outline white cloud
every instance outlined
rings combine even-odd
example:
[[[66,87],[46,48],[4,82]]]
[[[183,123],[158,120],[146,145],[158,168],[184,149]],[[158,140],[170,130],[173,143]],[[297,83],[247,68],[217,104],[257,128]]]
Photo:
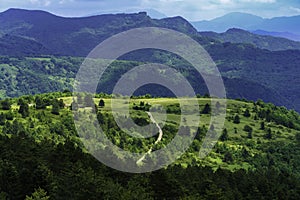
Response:
[[[297,13],[300,13],[300,8],[294,7],[290,6],[292,7],[289,7],[289,9]]]
[[[246,2],[261,3],[276,3],[276,0],[239,0],[236,2]]]
[[[38,6],[49,6],[51,4],[51,0],[30,0],[30,3],[35,5]]]
[[[232,0],[220,0],[218,1],[222,4],[232,4],[233,3]]]

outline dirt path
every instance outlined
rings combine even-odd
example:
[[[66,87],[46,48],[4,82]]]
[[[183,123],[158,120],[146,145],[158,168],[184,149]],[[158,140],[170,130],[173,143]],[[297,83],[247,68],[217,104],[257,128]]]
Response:
[[[157,139],[152,147],[135,163],[139,164],[144,160],[147,155],[151,154],[152,150],[153,150],[153,146],[160,142],[161,141],[163,136],[163,132],[161,128],[157,122],[155,120],[153,116],[150,112],[146,112],[150,118],[151,122],[155,124],[159,131],[159,134]]]

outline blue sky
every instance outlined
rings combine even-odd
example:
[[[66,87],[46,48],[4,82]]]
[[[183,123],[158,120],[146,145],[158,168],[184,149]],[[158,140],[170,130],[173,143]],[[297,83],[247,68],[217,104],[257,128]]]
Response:
[[[149,9],[154,9],[168,16],[182,16],[192,21],[215,18],[231,12],[244,12],[253,14],[268,18],[279,16],[283,16],[300,15],[300,0],[0,0],[0,12],[10,8],[39,9],[49,11],[56,14],[64,16],[84,16],[96,13],[125,12],[127,11]]]

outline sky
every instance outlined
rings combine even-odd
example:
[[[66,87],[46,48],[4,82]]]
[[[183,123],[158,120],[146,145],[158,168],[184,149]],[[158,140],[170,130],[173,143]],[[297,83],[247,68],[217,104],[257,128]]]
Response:
[[[215,18],[231,12],[243,12],[257,15],[265,18],[269,18],[281,16],[285,16],[300,15],[300,0],[0,0],[0,12],[4,11],[10,8],[18,8],[40,10],[44,10],[61,16],[74,17],[86,16],[94,14],[123,12],[136,10],[137,11],[141,11],[147,9],[153,9],[169,17],[176,16],[182,16],[191,21],[207,20]]]

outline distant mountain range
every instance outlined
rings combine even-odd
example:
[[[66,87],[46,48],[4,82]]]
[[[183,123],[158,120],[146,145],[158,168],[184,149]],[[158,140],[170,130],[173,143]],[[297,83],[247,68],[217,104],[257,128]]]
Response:
[[[107,38],[115,34],[134,28],[155,26],[176,30],[191,36],[207,50],[216,63],[223,77],[227,93],[229,98],[244,98],[250,100],[260,99],[277,104],[300,110],[300,86],[299,81],[300,67],[300,58],[299,43],[283,39],[266,36],[261,36],[238,29],[232,29],[223,34],[211,33],[199,33],[188,21],[181,17],[166,18],[161,20],[153,19],[144,12],[133,14],[110,14],[79,18],[66,18],[53,15],[43,11],[34,11],[15,9],[10,9],[0,14],[0,70],[4,71],[0,73],[0,96],[16,96],[24,94],[33,94],[41,92],[48,92],[60,90],[66,87],[70,87],[82,60],[74,57],[85,57],[94,47]],[[174,55],[159,51],[145,50],[126,55],[119,59],[142,62],[152,62],[166,64],[170,64],[185,74],[195,88],[196,92],[202,94],[206,92],[205,85],[197,72],[193,71],[190,65]],[[118,78],[121,72],[125,72],[133,66],[126,61],[118,66],[101,85],[101,89],[108,92]],[[164,94],[156,91],[158,96]],[[37,57],[35,60],[27,57]],[[60,56],[71,56],[65,58]]]
[[[252,33],[265,36],[271,36],[284,38],[296,41],[300,41],[300,35],[295,34],[287,32],[270,32],[262,30],[257,30],[255,31],[251,31]]]
[[[255,33],[265,35],[279,36],[294,40],[300,40],[300,16],[286,17],[278,17],[270,19],[266,19],[250,14],[236,12],[232,13],[208,21],[204,21],[192,22],[192,24],[196,27],[198,31],[212,31],[220,33],[232,28],[237,28],[252,31]]]
[[[222,42],[241,43],[246,43],[251,44],[261,49],[267,49],[271,51],[279,51],[293,49],[299,49],[300,51],[300,42],[293,41],[288,39],[284,38],[269,36],[267,34],[263,35],[262,31],[261,33],[260,31],[261,35],[255,34],[241,29],[233,28],[223,33],[209,32],[199,32],[200,35],[216,39]]]

